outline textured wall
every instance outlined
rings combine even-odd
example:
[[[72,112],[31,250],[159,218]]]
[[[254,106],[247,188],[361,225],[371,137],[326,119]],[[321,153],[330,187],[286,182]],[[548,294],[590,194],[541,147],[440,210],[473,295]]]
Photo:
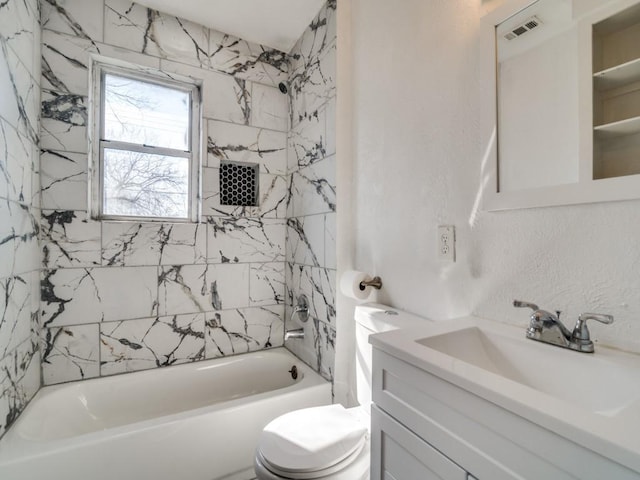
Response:
[[[355,267],[380,274],[386,283],[377,300],[427,316],[449,318],[470,313],[524,326],[528,318],[527,312],[511,307],[514,298],[532,301],[546,308],[562,310],[565,321],[571,322],[584,310],[615,314],[614,326],[593,325],[592,336],[601,342],[640,350],[640,202],[634,201],[489,213],[477,209],[482,187],[480,172],[494,127],[484,120],[493,107],[492,95],[487,95],[491,65],[482,64],[482,49],[490,48],[479,37],[481,2],[468,0],[406,1],[401,9],[386,0],[353,0],[351,28],[353,38],[352,57],[355,203],[354,207]],[[441,263],[436,256],[436,225],[453,223],[457,228],[457,263]],[[345,310],[339,312],[346,320],[351,313]]]
[[[42,243],[44,267],[41,309],[43,379],[48,384],[157,367],[279,346],[283,341],[287,175],[288,98],[275,87],[289,77],[286,55],[123,0],[43,0],[42,5]],[[202,80],[206,149],[203,172],[203,224],[96,222],[87,216],[87,124],[88,64],[90,54],[98,54]],[[260,163],[260,208],[241,208],[220,206],[218,172],[220,159]]]
[[[335,286],[336,280],[336,155],[335,132],[336,82],[336,0],[329,0],[306,30],[291,52],[290,94],[291,100],[291,130],[289,136],[288,165],[289,179],[289,200],[287,218],[287,308],[286,329],[304,328],[305,339],[288,339],[286,346],[326,378],[333,380],[336,330]],[[296,317],[291,321],[290,307],[303,292],[309,298],[311,318],[304,325]]]
[[[37,315],[38,311],[40,257],[37,239],[40,214],[38,200],[38,124],[40,93],[40,67],[39,63],[40,41],[39,13],[37,0],[10,0],[0,3],[0,437],[19,414],[39,388],[40,382]]]

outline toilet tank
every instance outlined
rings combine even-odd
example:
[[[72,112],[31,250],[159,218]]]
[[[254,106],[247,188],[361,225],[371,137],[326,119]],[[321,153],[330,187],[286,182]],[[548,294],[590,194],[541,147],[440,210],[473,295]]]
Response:
[[[356,355],[356,379],[357,399],[359,404],[369,411],[371,403],[372,382],[372,347],[368,341],[369,335],[404,328],[409,328],[422,325],[430,320],[380,304],[364,304],[356,307],[355,311]]]

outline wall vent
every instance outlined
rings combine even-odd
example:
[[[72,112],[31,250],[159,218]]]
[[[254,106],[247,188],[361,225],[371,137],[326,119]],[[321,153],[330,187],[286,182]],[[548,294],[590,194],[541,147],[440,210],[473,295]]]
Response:
[[[259,165],[226,161],[222,161],[220,167],[220,205],[247,206],[258,206],[258,185]]]
[[[510,31],[503,35],[506,40],[512,40],[521,36],[540,26],[543,22],[536,16],[532,16],[522,23],[518,25]]]

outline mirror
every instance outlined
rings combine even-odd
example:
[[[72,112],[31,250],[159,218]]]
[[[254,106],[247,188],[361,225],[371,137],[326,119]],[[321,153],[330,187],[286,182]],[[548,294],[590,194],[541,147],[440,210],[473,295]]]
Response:
[[[572,16],[572,0],[539,0],[496,27],[498,103],[498,188],[500,192],[578,182],[578,38],[576,24]]]
[[[540,0],[534,1],[509,0],[491,19],[496,50],[496,73],[497,97],[496,108],[497,142],[495,168],[495,195],[491,195],[488,209],[519,208],[635,198],[640,198],[640,2],[636,0]]]

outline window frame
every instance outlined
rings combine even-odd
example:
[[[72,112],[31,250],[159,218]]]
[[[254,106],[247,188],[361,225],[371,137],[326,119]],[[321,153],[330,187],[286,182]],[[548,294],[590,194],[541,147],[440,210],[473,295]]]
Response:
[[[173,74],[169,74],[153,68],[141,67],[116,61],[112,62],[103,58],[92,58],[90,79],[93,85],[90,91],[90,120],[91,128],[89,146],[89,180],[91,184],[89,191],[89,202],[91,218],[98,220],[141,222],[198,223],[200,216],[200,200],[202,160],[202,145],[201,120],[202,116],[201,83],[194,79]],[[184,92],[190,94],[189,150],[183,150],[151,146],[123,141],[104,140],[105,123],[104,119],[105,105],[105,76],[111,74]],[[104,213],[104,187],[103,166],[105,149],[112,149],[130,152],[145,153],[189,159],[188,196],[188,211],[186,217],[169,217],[134,215],[113,215]]]

